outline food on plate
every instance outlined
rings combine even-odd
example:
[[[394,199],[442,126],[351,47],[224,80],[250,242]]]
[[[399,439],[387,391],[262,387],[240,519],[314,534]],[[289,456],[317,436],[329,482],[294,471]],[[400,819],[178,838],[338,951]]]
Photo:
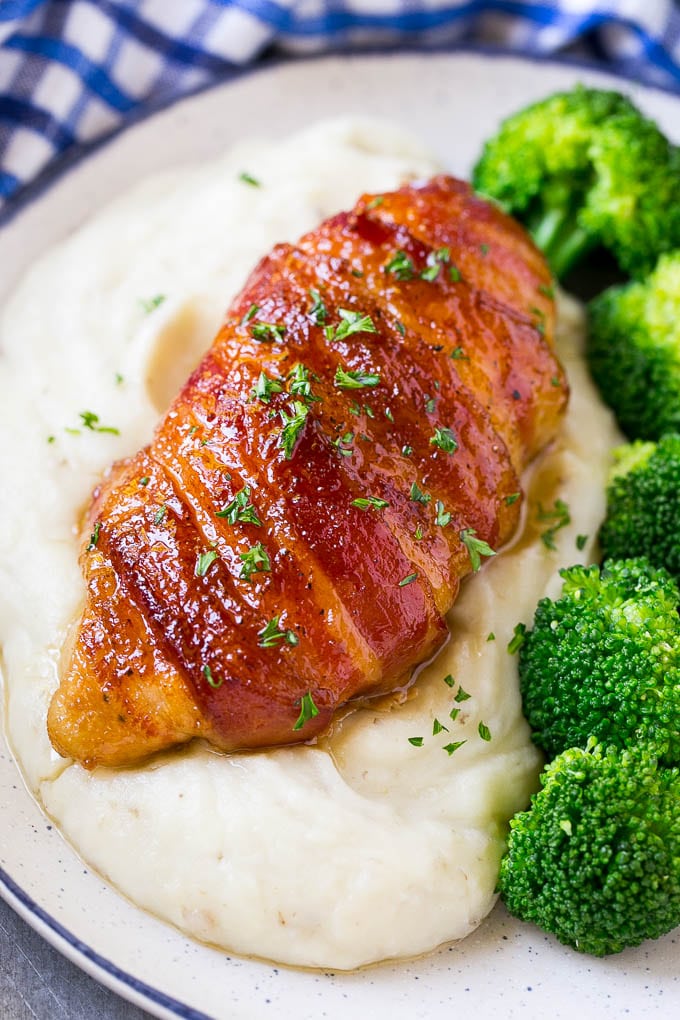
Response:
[[[590,302],[587,354],[591,371],[604,399],[613,409],[621,427],[629,438],[657,440],[666,432],[680,428],[680,248],[661,257],[647,279],[609,288]]]
[[[680,597],[677,585],[665,569],[652,567],[646,559],[611,560],[602,567],[577,565],[561,571],[563,581],[561,597],[556,600],[545,598],[537,606],[532,628],[526,632],[519,654],[520,686],[526,715],[535,741],[551,758],[573,745],[583,747],[591,736],[601,743],[625,747],[639,741],[647,744],[668,763],[680,763],[680,619],[678,612]]]
[[[647,275],[660,255],[680,246],[680,151],[668,141],[655,123],[645,117],[630,100],[619,93],[581,87],[555,94],[525,108],[505,120],[497,133],[487,141],[472,178],[477,189],[493,198],[524,222],[560,280],[591,250],[602,247],[610,251],[623,271],[637,277]]]
[[[416,665],[432,657],[448,636],[445,618],[463,578],[508,541],[520,520],[521,469],[556,434],[567,400],[566,380],[553,350],[553,307],[548,266],[520,227],[458,180],[440,175],[425,183],[362,198],[351,212],[338,214],[293,245],[281,244],[262,260],[231,307],[214,343],[161,422],[150,445],[114,466],[96,490],[84,524],[81,562],[89,589],[85,609],[48,716],[49,734],[57,751],[86,765],[126,765],[198,736],[224,751],[299,742],[324,732],[337,709],[356,696],[384,693],[406,686]]]
[[[0,445],[0,472],[13,483],[0,532],[0,614],[8,737],[29,786],[82,858],[137,905],[197,939],[236,953],[310,967],[349,969],[380,960],[413,956],[470,934],[492,908],[509,817],[527,805],[543,761],[522,715],[515,656],[508,651],[517,619],[529,619],[539,598],[554,591],[558,567],[589,559],[603,514],[610,450],[623,440],[588,377],[581,351],[584,323],[582,307],[558,292],[557,349],[572,385],[569,407],[555,438],[521,480],[526,493],[519,532],[506,548],[465,581],[447,620],[453,637],[407,691],[369,700],[312,742],[251,753],[216,754],[200,740],[130,768],[86,770],[52,750],[44,722],[86,593],[78,562],[82,516],[108,464],[130,456],[148,441],[188,372],[199,363],[231,297],[238,292],[255,260],[281,239],[293,240],[367,191],[377,195],[439,172],[435,161],[406,133],[379,122],[345,119],[316,126],[280,142],[244,143],[217,161],[154,176],[123,195],[40,259],[15,289],[1,317],[0,408],[13,442]],[[373,405],[357,390],[357,404]]]
[[[668,433],[658,443],[639,440],[621,447],[614,452],[614,462],[607,490],[607,513],[599,534],[600,545],[605,558],[646,557],[654,566],[666,568],[680,583],[680,434]]]
[[[548,765],[542,777],[542,789],[533,797],[531,808],[512,819],[508,852],[502,862],[499,883],[502,896],[512,913],[555,934],[560,941],[584,953],[602,957],[670,932],[680,921],[680,770],[662,766],[649,746],[605,747],[592,742],[587,747],[566,749]]]

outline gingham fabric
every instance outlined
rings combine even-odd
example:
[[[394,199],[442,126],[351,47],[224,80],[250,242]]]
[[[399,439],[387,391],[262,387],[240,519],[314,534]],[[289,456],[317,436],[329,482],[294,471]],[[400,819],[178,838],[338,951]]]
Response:
[[[64,152],[111,131],[144,104],[158,105],[211,82],[225,79],[270,50],[294,54],[393,45],[426,46],[477,44],[531,54],[576,53],[636,78],[680,91],[680,6],[672,0],[562,0],[558,3],[518,2],[507,0],[230,0],[0,0],[0,215],[18,201],[22,189]]]

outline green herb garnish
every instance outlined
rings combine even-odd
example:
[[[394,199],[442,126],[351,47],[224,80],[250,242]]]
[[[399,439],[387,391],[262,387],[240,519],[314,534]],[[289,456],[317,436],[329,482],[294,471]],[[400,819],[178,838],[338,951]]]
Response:
[[[468,552],[473,572],[477,572],[481,566],[481,556],[490,557],[496,555],[495,551],[484,541],[477,538],[475,529],[463,529],[460,533],[460,537]]]
[[[526,625],[523,623],[518,623],[514,628],[513,632],[514,636],[508,644],[507,649],[510,654],[515,654],[520,649],[524,642],[526,637]]]
[[[409,493],[409,500],[420,503],[423,505],[428,505],[432,498],[431,495],[424,492],[420,489],[416,482],[413,482]]]
[[[250,580],[252,574],[259,572],[269,572],[271,569],[271,562],[268,554],[260,541],[245,552],[239,554],[242,564],[241,570],[239,576],[241,579]]]
[[[301,729],[305,723],[318,715],[319,711],[314,702],[311,691],[308,691],[296,704],[300,703],[300,713],[298,718],[293,727],[294,732]]]
[[[550,523],[551,526],[546,529],[541,535],[541,539],[546,548],[552,550],[556,550],[555,537],[556,533],[570,523],[571,519],[568,505],[562,499],[556,499],[552,509],[545,509],[539,504],[537,516],[538,521],[544,523]]]
[[[278,410],[283,426],[279,438],[279,446],[283,449],[286,460],[290,460],[293,455],[297,442],[304,427],[309,411],[309,407],[300,401],[294,400],[292,406],[292,413],[289,414],[285,408]]]
[[[222,685],[224,681],[223,677],[218,680],[214,678],[211,669],[209,665],[204,665],[202,668],[202,673],[208,684],[214,689],[219,689]]]
[[[299,645],[299,639],[295,632],[289,629],[281,630],[279,628],[280,615],[277,615],[270,619],[267,623],[257,634],[260,639],[258,643],[260,647],[266,648],[275,647],[281,643],[285,643],[294,646]]]
[[[85,551],[91,551],[97,546],[101,529],[101,522],[96,522],[88,544]]]
[[[446,427],[442,428],[437,427],[433,436],[430,440],[430,444],[435,446],[445,452],[451,454],[457,450],[458,444],[451,429]]]
[[[195,567],[195,576],[202,577],[206,575],[211,565],[217,559],[218,553],[213,549],[198,554]]]
[[[215,516],[226,519],[229,524],[233,526],[236,522],[247,523],[251,523],[260,527],[262,523],[257,514],[253,505],[249,502],[251,493],[250,486],[245,486],[242,490],[235,495],[233,499],[220,510],[215,512]]]
[[[341,366],[337,366],[334,381],[336,387],[343,389],[358,389],[366,387],[374,387],[380,384],[380,375],[373,373],[367,373],[359,371],[352,371],[346,372]]]
[[[332,341],[340,340],[357,333],[377,333],[377,330],[370,316],[350,310],[339,308],[340,323],[334,327],[330,326],[325,326],[325,335],[327,339]]]

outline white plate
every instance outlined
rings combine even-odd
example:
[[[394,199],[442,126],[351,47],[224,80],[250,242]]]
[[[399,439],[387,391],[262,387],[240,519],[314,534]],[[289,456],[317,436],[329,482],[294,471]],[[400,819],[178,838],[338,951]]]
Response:
[[[385,965],[348,975],[295,971],[237,958],[189,941],[178,932],[135,908],[88,869],[55,830],[25,788],[4,739],[0,733],[0,892],[43,936],[93,976],[159,1017],[199,1018],[328,1017],[448,1018],[460,1011],[473,1012],[478,1020],[494,1017],[608,1018],[678,1016],[680,955],[677,934],[602,961],[583,957],[508,917],[501,907],[465,942],[413,962]],[[100,205],[145,174],[166,166],[213,156],[246,133],[280,137],[312,121],[333,114],[357,112],[390,117],[417,131],[452,172],[463,176],[500,117],[531,100],[580,81],[624,89],[678,141],[680,102],[676,97],[568,66],[462,54],[402,54],[328,59],[279,65],[193,97],[136,125],[72,169],[22,211],[0,234],[0,301],[35,255],[70,231]]]

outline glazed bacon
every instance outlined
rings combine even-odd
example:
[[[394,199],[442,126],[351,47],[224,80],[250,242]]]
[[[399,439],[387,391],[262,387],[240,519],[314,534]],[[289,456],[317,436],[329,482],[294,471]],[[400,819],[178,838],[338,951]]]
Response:
[[[82,561],[88,598],[48,717],[49,733],[56,750],[89,766],[131,764],[158,751],[200,736],[221,750],[264,747],[311,739],[327,728],[336,709],[351,699],[393,690],[408,683],[416,666],[434,655],[448,635],[445,619],[465,574],[510,538],[519,522],[521,469],[556,432],[568,394],[551,342],[554,316],[549,271],[520,226],[473,195],[468,185],[444,176],[389,194],[363,197],[352,212],[336,216],[293,246],[280,244],[255,269],[210,349],[169,410],[149,446],[113,467],[95,493],[83,531]]]

